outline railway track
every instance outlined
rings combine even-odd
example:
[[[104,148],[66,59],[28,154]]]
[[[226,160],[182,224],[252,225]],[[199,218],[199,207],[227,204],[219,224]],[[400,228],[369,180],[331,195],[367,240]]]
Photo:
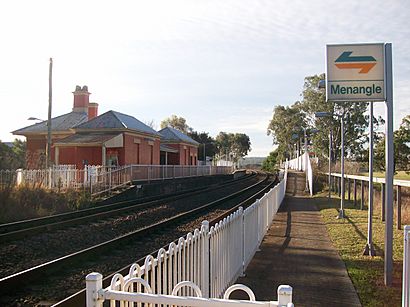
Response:
[[[206,187],[202,187],[170,194],[171,195],[153,197],[146,199],[123,201],[77,211],[39,218],[27,220],[4,224],[0,224],[0,244],[6,242],[16,240],[44,232],[96,221],[96,220],[108,217],[124,214],[139,209],[152,207],[162,203],[176,200],[199,194],[207,191],[212,192],[213,190],[234,185],[241,182],[257,176],[253,173],[238,179],[228,181],[222,184]]]
[[[70,281],[70,289],[82,288],[84,281],[84,277],[89,271],[98,270],[107,275],[132,262],[137,258],[147,254],[146,252],[158,249],[178,237],[184,235],[189,231],[193,231],[192,224],[195,219],[201,220],[214,209],[214,217],[221,214],[221,210],[225,212],[244,200],[254,196],[258,193],[264,193],[266,187],[270,187],[266,178],[253,185],[224,197],[171,217],[108,241],[89,247],[79,251],[42,264],[6,277],[0,280],[0,293],[4,299],[0,302],[7,305],[10,301],[19,297],[30,301],[30,296],[52,298],[53,302],[57,299],[61,299],[62,292],[65,296],[76,291],[60,289],[55,280],[64,281],[60,287],[67,288],[67,281]],[[71,301],[67,301],[65,306],[77,306]],[[39,295],[32,292],[33,287],[38,289]],[[16,295],[6,296],[10,291],[14,291]],[[224,209],[215,209],[215,208],[223,204]],[[42,302],[45,307],[49,302]],[[52,294],[52,289],[58,293]],[[130,254],[128,258],[123,255]],[[42,283],[41,287],[35,286]],[[190,225],[184,227],[180,225]]]

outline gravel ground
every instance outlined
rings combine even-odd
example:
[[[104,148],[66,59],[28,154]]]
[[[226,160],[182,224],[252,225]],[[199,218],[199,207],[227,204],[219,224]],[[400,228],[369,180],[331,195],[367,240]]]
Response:
[[[221,191],[196,196],[192,199],[179,201],[138,212],[124,216],[115,217],[103,221],[62,230],[54,233],[37,236],[0,247],[0,258],[6,260],[1,265],[2,273],[19,266],[31,267],[34,263],[38,264],[59,256],[62,250],[66,253],[70,250],[78,250],[80,246],[94,245],[120,235],[175,215],[175,214],[198,206],[206,201],[210,202],[210,196],[221,198]],[[64,279],[58,274],[45,280],[43,285],[31,285],[31,289],[21,289],[20,293],[16,292],[10,297],[0,299],[4,306],[48,306],[50,302],[56,302],[85,287],[85,276],[92,271],[98,271],[105,276],[162,247],[193,230],[200,227],[202,220],[211,220],[219,216],[238,202],[237,200],[227,202],[222,206],[204,215],[178,226],[174,230],[162,233],[128,246],[123,250],[100,256],[95,263],[89,262],[84,263],[80,266],[73,267],[71,272],[64,270]],[[228,194],[241,188],[236,186],[223,188],[223,194]],[[253,178],[252,183],[242,183],[240,187],[249,186],[258,180]],[[8,254],[18,261],[11,261],[10,257],[2,258]]]

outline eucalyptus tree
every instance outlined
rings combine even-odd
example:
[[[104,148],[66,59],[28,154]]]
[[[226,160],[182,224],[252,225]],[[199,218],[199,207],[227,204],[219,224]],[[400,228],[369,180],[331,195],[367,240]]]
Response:
[[[341,135],[340,131],[341,127],[340,122],[341,117],[344,121],[344,131],[345,149],[346,155],[353,159],[362,155],[364,147],[363,146],[367,141],[366,129],[368,125],[368,115],[365,114],[367,109],[368,103],[362,102],[326,102],[325,91],[318,88],[319,81],[325,78],[324,74],[319,75],[309,76],[305,78],[302,95],[303,99],[301,105],[302,109],[311,120],[309,124],[314,126],[318,131],[313,137],[313,143],[316,153],[320,156],[328,157],[329,139],[329,133],[332,129],[333,139],[331,146],[333,155],[332,160],[336,160],[340,157]],[[333,117],[321,118],[314,118],[315,112],[328,112],[334,115]]]
[[[251,149],[251,144],[249,136],[243,133],[232,133],[220,132],[215,138],[217,150],[219,157],[225,156],[225,158],[232,158],[235,163],[241,158],[248,154]]]

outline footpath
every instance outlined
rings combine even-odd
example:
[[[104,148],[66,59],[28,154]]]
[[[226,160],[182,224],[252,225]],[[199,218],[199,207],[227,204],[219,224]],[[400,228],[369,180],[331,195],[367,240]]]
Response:
[[[361,306],[360,302],[354,287],[348,275],[344,264],[329,238],[326,227],[323,222],[319,211],[309,196],[298,195],[286,197],[262,243],[246,270],[244,277],[240,277],[236,282],[246,285],[252,289],[258,301],[277,300],[276,288],[282,284],[287,284],[293,287],[293,302],[295,307],[306,306]],[[236,291],[232,298],[248,299],[247,297]]]

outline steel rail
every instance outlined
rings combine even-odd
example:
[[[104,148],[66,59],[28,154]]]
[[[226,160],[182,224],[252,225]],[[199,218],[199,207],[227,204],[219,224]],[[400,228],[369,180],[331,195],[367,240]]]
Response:
[[[54,272],[59,271],[67,267],[91,257],[102,255],[105,251],[110,250],[119,246],[123,246],[131,241],[135,242],[137,238],[144,237],[151,233],[157,232],[174,225],[186,219],[191,219],[202,212],[213,208],[226,201],[234,198],[264,183],[268,180],[267,174],[264,179],[248,187],[201,206],[162,221],[121,236],[76,252],[53,260],[28,269],[0,279],[0,294],[7,294],[12,290],[44,277]]]
[[[106,217],[111,217],[115,215],[120,215],[133,210],[143,208],[149,208],[165,201],[173,201],[208,191],[212,191],[236,184],[237,183],[256,176],[256,174],[251,174],[235,180],[229,180],[228,182],[215,186],[203,188],[197,188],[186,191],[164,196],[157,197],[157,199],[140,203],[140,202],[134,200],[105,205],[102,212],[101,207],[89,209],[99,209],[97,210],[93,210],[85,209],[77,215],[73,212],[66,214],[64,219],[60,221],[54,221],[54,217],[45,218],[37,225],[32,226],[6,232],[0,234],[0,243],[2,243],[22,238],[43,232],[62,228],[63,227],[70,227],[90,221],[94,221]],[[32,220],[28,220],[29,225],[32,225],[33,221]],[[25,226],[24,222],[20,222],[20,226]],[[84,211],[86,211],[90,214],[84,215]],[[117,207],[121,204],[120,208]],[[40,219],[34,219],[38,221]]]

